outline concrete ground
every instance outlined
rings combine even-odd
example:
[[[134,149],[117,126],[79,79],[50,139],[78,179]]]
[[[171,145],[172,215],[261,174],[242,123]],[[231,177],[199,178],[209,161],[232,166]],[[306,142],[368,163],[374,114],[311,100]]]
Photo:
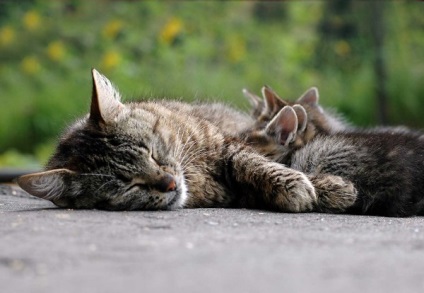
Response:
[[[22,195],[4,186],[0,190],[0,289],[1,293],[18,292],[106,292],[336,292],[424,292],[424,217],[400,218],[318,214],[285,214],[252,210],[214,209],[199,209],[157,212],[111,212],[92,210],[69,210],[56,208],[48,201]]]

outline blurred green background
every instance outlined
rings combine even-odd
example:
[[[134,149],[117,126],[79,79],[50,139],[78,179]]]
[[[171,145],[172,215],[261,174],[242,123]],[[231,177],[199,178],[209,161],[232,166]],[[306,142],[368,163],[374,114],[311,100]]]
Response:
[[[246,87],[258,94],[263,84],[268,84],[284,98],[296,98],[312,85],[320,89],[321,103],[342,113],[354,124],[365,126],[380,124],[403,124],[418,128],[424,127],[424,5],[419,1],[376,1],[372,2],[347,0],[270,2],[262,1],[85,1],[4,1],[0,2],[0,167],[9,166],[40,167],[51,153],[56,139],[63,129],[75,119],[88,111],[91,89],[90,69],[94,67],[109,77],[118,87],[126,100],[141,97],[182,97],[187,100],[202,99],[226,101],[244,110],[248,110],[248,104],[241,95],[241,88]]]

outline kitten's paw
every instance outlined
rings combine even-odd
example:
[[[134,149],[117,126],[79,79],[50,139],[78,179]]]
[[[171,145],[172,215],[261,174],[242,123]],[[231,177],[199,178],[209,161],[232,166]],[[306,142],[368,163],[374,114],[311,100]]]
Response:
[[[344,212],[345,210],[353,205],[357,197],[357,191],[354,185],[351,181],[342,178],[342,177],[330,175],[323,175],[315,175],[309,177],[315,188],[318,197],[317,208],[318,211],[327,212]]]
[[[305,212],[312,211],[317,202],[317,198],[314,186],[304,173],[291,170],[290,174],[284,176],[284,191],[282,196],[281,194],[279,198],[282,207],[283,206],[285,211],[296,212]]]

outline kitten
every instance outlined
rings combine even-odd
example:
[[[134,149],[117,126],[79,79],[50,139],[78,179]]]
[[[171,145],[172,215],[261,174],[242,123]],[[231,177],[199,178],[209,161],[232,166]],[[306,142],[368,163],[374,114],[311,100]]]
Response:
[[[382,128],[378,129],[341,131],[330,134],[320,133],[307,142],[303,147],[293,150],[289,146],[295,139],[297,132],[297,118],[295,110],[289,106],[285,106],[266,126],[261,136],[243,137],[262,154],[282,163],[286,163],[289,167],[305,173],[310,176],[331,175],[339,176],[347,182],[353,183],[357,191],[357,201],[346,211],[350,213],[390,216],[410,216],[424,213],[424,135],[416,131],[412,132],[401,128]],[[268,153],[268,149],[274,151]]]
[[[252,106],[252,116],[256,121],[257,126],[259,127],[268,122],[285,106],[293,106],[297,104],[302,106],[308,114],[308,126],[312,128],[306,132],[315,133],[332,133],[350,128],[351,127],[341,115],[327,109],[323,109],[319,104],[319,93],[317,87],[312,87],[306,91],[295,101],[281,99],[278,94],[273,91],[269,86],[264,86],[261,91],[263,96],[263,99],[250,92],[246,89],[243,89],[243,93]],[[309,136],[309,134],[304,135]]]
[[[343,130],[351,129],[351,127],[341,116],[324,109],[319,105],[319,93],[317,87],[312,87],[305,92],[295,101],[289,101],[283,100],[272,90],[267,85],[262,88],[263,100],[245,89],[243,91],[244,95],[248,98],[253,107],[252,116],[256,122],[239,133],[239,137],[248,144],[252,144],[261,153],[266,153],[271,160],[286,163],[283,158],[290,158],[289,154],[295,150],[299,149],[319,134],[331,134]],[[297,127],[297,131],[292,140],[286,137],[280,138],[280,143],[274,145],[272,135],[266,134],[267,125],[277,114],[282,108],[290,105],[296,113],[298,123]]]
[[[236,129],[222,130],[218,126],[229,125],[225,122],[211,122],[214,116],[229,119],[227,114],[221,115],[212,110],[208,119],[203,119],[201,113],[208,110],[208,106],[191,106],[182,102],[150,101],[124,104],[120,102],[120,95],[107,78],[93,69],[93,90],[90,113],[70,127],[62,137],[44,172],[22,176],[18,180],[19,185],[31,194],[51,201],[60,207],[73,208],[94,208],[112,210],[148,210],[205,207],[239,207],[265,209],[289,212],[303,212],[326,209],[339,212],[343,211],[356,200],[356,192],[352,185],[335,176],[326,176],[326,185],[318,186],[321,182],[314,176],[307,177],[302,173],[268,160],[231,134]],[[339,198],[342,192],[345,201],[339,200],[335,206],[331,201],[324,202],[318,198]]]

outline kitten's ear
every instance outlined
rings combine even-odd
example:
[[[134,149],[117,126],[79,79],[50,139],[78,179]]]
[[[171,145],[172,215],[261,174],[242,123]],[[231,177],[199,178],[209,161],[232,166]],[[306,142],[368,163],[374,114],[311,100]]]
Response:
[[[308,119],[306,110],[300,105],[297,104],[293,106],[293,110],[295,111],[297,117],[298,123],[298,133],[300,133],[304,132],[307,126]]]
[[[265,113],[270,115],[274,114],[284,107],[288,105],[288,103],[283,100],[268,86],[264,86],[262,89],[262,94],[264,98],[265,104],[265,105],[264,109]]]
[[[69,178],[76,174],[76,173],[67,169],[54,169],[54,170],[24,175],[18,178],[17,182],[20,187],[28,193],[37,197],[49,200],[56,199],[60,197],[67,186],[67,182],[70,182]]]
[[[286,146],[293,141],[294,141],[298,126],[298,122],[295,110],[291,106],[286,106],[280,110],[276,116],[269,122],[265,130],[268,135],[272,136],[277,139],[278,143]]]
[[[249,103],[256,109],[259,107],[263,107],[263,100],[258,96],[252,93],[246,89],[243,89],[242,91],[244,96],[248,99]]]
[[[299,99],[298,97],[297,103],[303,104],[307,104],[311,106],[317,106],[319,101],[319,93],[317,88],[315,87],[313,87],[309,89],[304,93],[302,95]]]
[[[116,116],[125,106],[120,102],[120,98],[121,98],[119,93],[108,79],[96,70],[92,68],[92,73],[93,85],[91,105],[90,112],[90,120],[97,124],[106,124],[113,121]]]
[[[242,90],[244,96],[247,98],[252,107],[252,109],[251,113],[252,117],[256,119],[261,115],[264,110],[264,102],[261,98],[245,89]]]

